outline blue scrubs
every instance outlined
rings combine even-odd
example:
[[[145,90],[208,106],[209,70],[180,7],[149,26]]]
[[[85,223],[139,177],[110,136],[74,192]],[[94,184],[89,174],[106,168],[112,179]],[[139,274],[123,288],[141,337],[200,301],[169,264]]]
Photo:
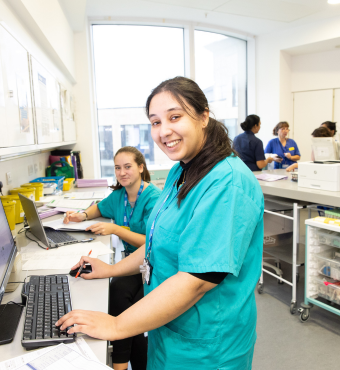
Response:
[[[134,212],[129,223],[130,230],[139,234],[146,234],[146,225],[151,212],[161,192],[161,190],[154,185],[150,183],[148,187],[141,193],[135,206]],[[113,219],[117,225],[122,226],[124,225],[124,201],[125,187],[114,191],[106,198],[101,201],[98,206],[102,216],[104,217]],[[137,248],[129,244],[127,250],[131,253],[138,249]],[[129,201],[127,207],[127,215],[129,216],[132,210]]]
[[[261,161],[266,159],[264,154],[263,145],[262,141],[258,138],[255,135],[252,131],[245,131],[245,132],[235,137],[233,143],[234,148],[238,153],[243,161],[249,168],[252,171],[260,171],[261,169],[257,166],[256,162]]]
[[[300,156],[300,153],[298,147],[296,143],[293,139],[286,139],[286,144],[284,148],[279,139],[280,138],[275,138],[271,140],[270,140],[267,145],[265,149],[265,153],[269,153],[276,154],[282,158],[284,159],[281,163],[274,162],[274,169],[285,168],[297,162],[289,159],[284,156],[284,153],[289,153],[293,156],[298,155]]]
[[[221,283],[207,293],[191,308],[174,320],[159,328],[149,332],[147,370],[181,370],[185,369],[206,370],[250,370],[256,336],[256,324],[257,314],[254,291],[261,272],[261,267],[263,240],[263,214],[264,204],[263,195],[258,182],[243,162],[238,157],[230,156],[217,164],[189,193],[178,208],[176,195],[177,187],[174,188],[157,220],[154,231],[150,263],[153,267],[150,286],[143,284],[146,295],[179,271],[191,273],[222,272],[229,273]],[[152,223],[174,182],[183,171],[178,163],[170,171],[164,189],[151,214],[147,226],[147,242]]]

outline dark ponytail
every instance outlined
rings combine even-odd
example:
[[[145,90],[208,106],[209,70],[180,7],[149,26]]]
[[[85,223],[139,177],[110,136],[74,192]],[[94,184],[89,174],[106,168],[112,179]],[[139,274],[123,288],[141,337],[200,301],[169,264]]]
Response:
[[[237,156],[236,152],[232,148],[232,142],[228,135],[228,129],[220,122],[215,119],[210,117],[207,127],[204,130],[204,144],[199,153],[195,156],[186,176],[186,183],[182,186],[178,196],[178,206],[191,190],[194,187],[208,174],[215,165],[227,157],[232,156]],[[146,113],[149,118],[149,110],[151,101],[155,95],[164,92],[169,92],[178,102],[187,114],[193,118],[198,120],[209,108],[208,102],[203,92],[194,81],[184,77],[175,77],[175,78],[164,81],[152,91],[146,102]]]
[[[151,180],[149,171],[148,171],[145,159],[143,155],[139,150],[134,147],[128,146],[119,149],[115,154],[114,159],[115,159],[118,154],[123,153],[130,153],[134,155],[134,160],[137,164],[138,166],[143,165],[143,172],[141,173],[141,177],[144,181],[149,182]],[[112,185],[110,188],[114,190],[117,190],[122,188],[123,186],[117,181],[116,185]]]
[[[241,128],[245,131],[250,131],[255,125],[259,125],[260,119],[260,117],[256,115],[251,115],[247,116],[245,121],[240,124]]]

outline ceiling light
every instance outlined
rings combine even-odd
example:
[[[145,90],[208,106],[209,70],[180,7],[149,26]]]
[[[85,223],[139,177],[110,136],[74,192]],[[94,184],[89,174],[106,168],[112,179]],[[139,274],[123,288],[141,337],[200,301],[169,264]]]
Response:
[[[331,4],[340,4],[340,0],[328,0],[328,3]]]

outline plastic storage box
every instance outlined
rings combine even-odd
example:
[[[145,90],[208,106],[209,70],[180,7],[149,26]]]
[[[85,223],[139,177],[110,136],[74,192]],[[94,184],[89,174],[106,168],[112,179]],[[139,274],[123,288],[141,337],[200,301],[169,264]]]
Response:
[[[340,283],[340,282],[336,281],[332,279],[328,279],[316,278],[316,276],[313,280],[314,284],[316,284],[317,288],[317,292],[318,296],[333,302],[337,304],[340,304],[340,285],[336,285]],[[325,286],[325,282],[329,284]]]
[[[68,191],[72,188],[74,184],[75,178],[66,178],[63,183],[63,191]]]
[[[43,183],[56,183],[57,185],[57,189],[58,191],[62,191],[63,189],[63,184],[65,177],[63,176],[52,176],[50,177],[40,177],[29,182],[32,183],[38,182]]]
[[[333,248],[319,254],[315,254],[315,256],[314,256],[318,263],[318,267],[319,273],[325,276],[329,277],[333,279],[340,280],[340,250],[337,248]]]

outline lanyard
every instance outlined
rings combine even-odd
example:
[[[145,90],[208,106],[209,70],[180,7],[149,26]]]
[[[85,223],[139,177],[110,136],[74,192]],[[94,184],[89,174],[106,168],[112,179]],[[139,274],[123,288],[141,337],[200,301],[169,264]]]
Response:
[[[282,160],[281,165],[283,164],[287,164],[288,157],[287,159],[284,154],[285,152],[285,146],[284,148],[279,138],[278,140],[280,145],[282,149],[283,155],[283,162]],[[289,139],[286,139],[286,146],[287,144],[287,140]]]
[[[125,227],[129,227],[129,223],[131,219],[135,208],[137,203],[137,201],[142,192],[144,187],[144,182],[142,178],[141,183],[137,196],[134,207],[132,209],[129,218],[127,218],[127,214],[126,210],[128,201],[128,196],[126,191],[125,189],[124,200],[124,215],[123,226]],[[123,242],[126,250],[128,245],[128,244],[124,241]]]
[[[146,258],[149,262],[150,260],[150,258],[152,246],[152,242],[154,231],[156,221],[163,207],[167,201],[175,186],[180,177],[180,175],[175,181],[172,186],[169,192],[158,211],[152,224],[149,235],[149,242],[147,250],[147,254]],[[169,207],[172,202],[177,196],[180,190],[181,186],[179,186],[178,190],[175,195],[171,200],[164,210],[163,209],[162,213]]]

